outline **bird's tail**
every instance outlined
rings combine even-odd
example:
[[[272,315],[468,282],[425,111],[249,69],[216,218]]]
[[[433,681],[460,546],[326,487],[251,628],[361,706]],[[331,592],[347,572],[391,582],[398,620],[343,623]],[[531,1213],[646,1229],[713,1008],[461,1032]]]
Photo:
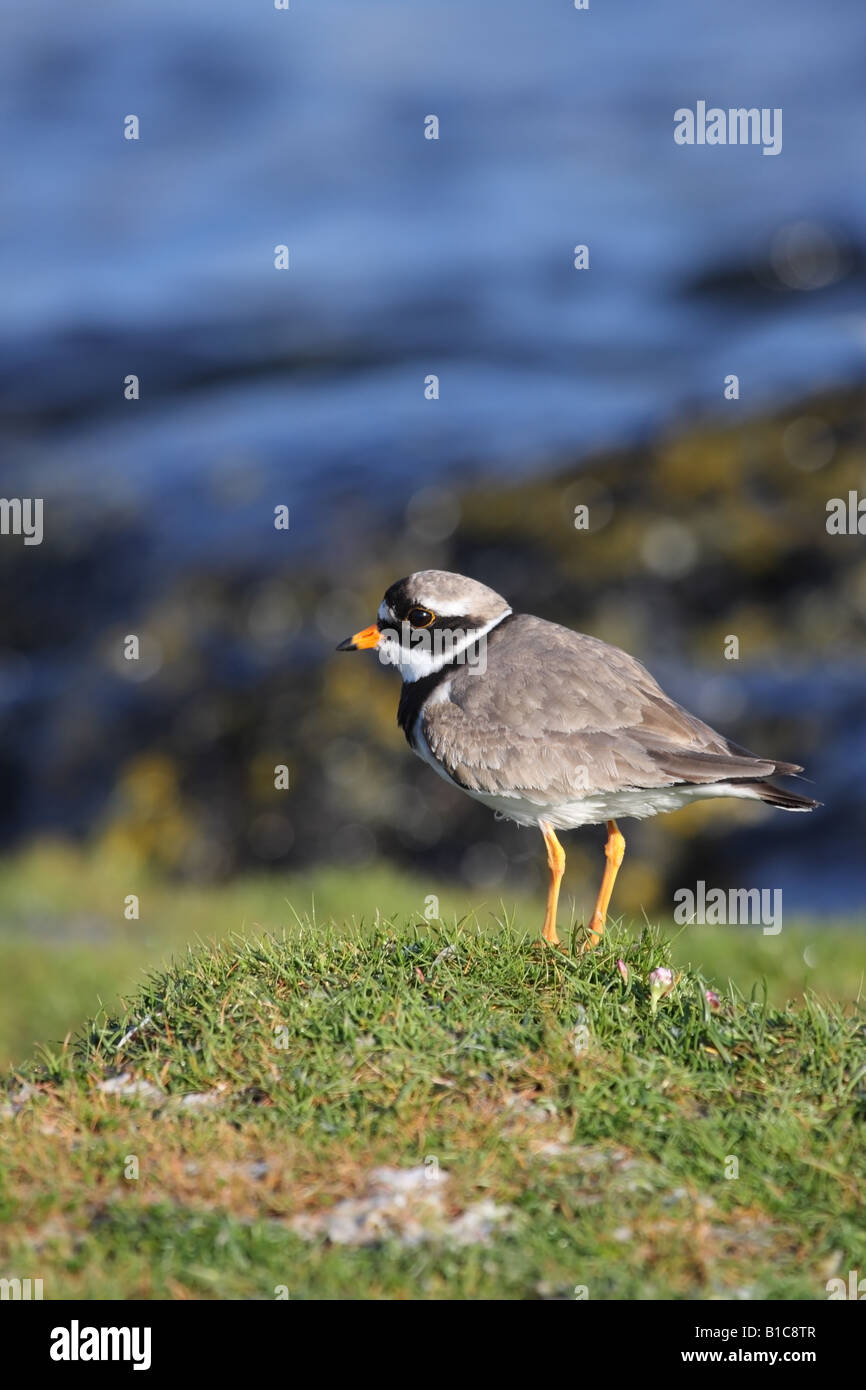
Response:
[[[752,792],[765,803],[790,811],[810,811],[823,804],[815,800],[799,795],[768,781],[755,781],[751,782],[738,780],[736,785]]]

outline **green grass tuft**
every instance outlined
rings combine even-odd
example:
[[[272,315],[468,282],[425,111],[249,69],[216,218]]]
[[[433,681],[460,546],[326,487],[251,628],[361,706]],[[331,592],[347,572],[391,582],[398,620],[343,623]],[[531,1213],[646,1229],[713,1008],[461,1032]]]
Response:
[[[591,955],[553,950],[511,930],[381,921],[375,929],[333,930],[302,923],[291,937],[235,938],[222,947],[201,947],[147,981],[121,1013],[99,1015],[74,1042],[46,1049],[14,1077],[0,1133],[2,1264],[10,1275],[43,1277],[46,1297],[201,1298],[345,1297],[568,1298],[582,1285],[592,1298],[825,1298],[826,1279],[864,1262],[860,1198],[866,1165],[858,1130],[866,1110],[866,1034],[859,1011],[813,998],[779,1008],[761,990],[731,991],[713,1008],[701,975],[686,969],[654,1009],[647,978],[657,966],[676,968],[662,932],[613,930]],[[440,1181],[365,1215],[380,1169],[427,1168]],[[332,1238],[354,1220],[368,1243],[348,1246]],[[118,1074],[130,1088],[127,1095],[99,1088]]]

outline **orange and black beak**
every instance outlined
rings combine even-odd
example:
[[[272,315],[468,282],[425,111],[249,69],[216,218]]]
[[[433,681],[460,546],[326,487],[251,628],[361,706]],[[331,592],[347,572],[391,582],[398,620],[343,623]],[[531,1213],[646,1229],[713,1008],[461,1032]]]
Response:
[[[372,625],[341,642],[335,650],[340,651],[348,651],[374,648],[379,644],[381,633],[377,625]]]

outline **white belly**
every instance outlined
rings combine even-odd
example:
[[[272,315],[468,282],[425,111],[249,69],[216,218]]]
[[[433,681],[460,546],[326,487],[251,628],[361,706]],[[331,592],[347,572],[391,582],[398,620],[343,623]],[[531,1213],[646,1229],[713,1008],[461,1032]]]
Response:
[[[625,789],[609,792],[600,792],[561,802],[549,803],[520,791],[494,794],[473,791],[459,786],[433,755],[423,735],[420,715],[413,730],[412,748],[430,767],[453,786],[487,806],[497,814],[522,826],[536,826],[543,820],[555,829],[565,830],[627,818],[641,819],[682,808],[695,800],[720,796],[761,800],[753,789],[708,784],[702,787],[673,786],[651,789]]]
[[[546,804],[519,793],[497,796],[469,791],[469,795],[480,801],[501,816],[523,826],[536,825],[543,820],[556,829],[563,830],[604,823],[609,820],[633,818],[641,819],[680,809],[697,799],[718,796],[732,796],[747,799],[759,799],[754,791],[710,786],[700,788],[675,786],[656,789],[625,789],[620,791],[594,794],[564,802]]]

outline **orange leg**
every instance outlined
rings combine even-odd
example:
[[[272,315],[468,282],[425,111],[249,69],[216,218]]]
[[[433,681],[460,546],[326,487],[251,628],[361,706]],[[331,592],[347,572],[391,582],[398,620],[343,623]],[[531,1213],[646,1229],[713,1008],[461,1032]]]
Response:
[[[560,944],[556,929],[556,922],[559,892],[565,865],[565,853],[556,836],[552,827],[542,820],[539,824],[547,850],[548,865],[551,877],[548,892],[546,912],[542,932],[543,939],[554,946]]]
[[[617,874],[623,860],[625,848],[625,841],[614,820],[608,820],[607,825],[608,837],[605,847],[606,865],[595,909],[588,928],[589,935],[582,948],[584,950],[591,949],[597,945],[603,933],[609,904]]]

